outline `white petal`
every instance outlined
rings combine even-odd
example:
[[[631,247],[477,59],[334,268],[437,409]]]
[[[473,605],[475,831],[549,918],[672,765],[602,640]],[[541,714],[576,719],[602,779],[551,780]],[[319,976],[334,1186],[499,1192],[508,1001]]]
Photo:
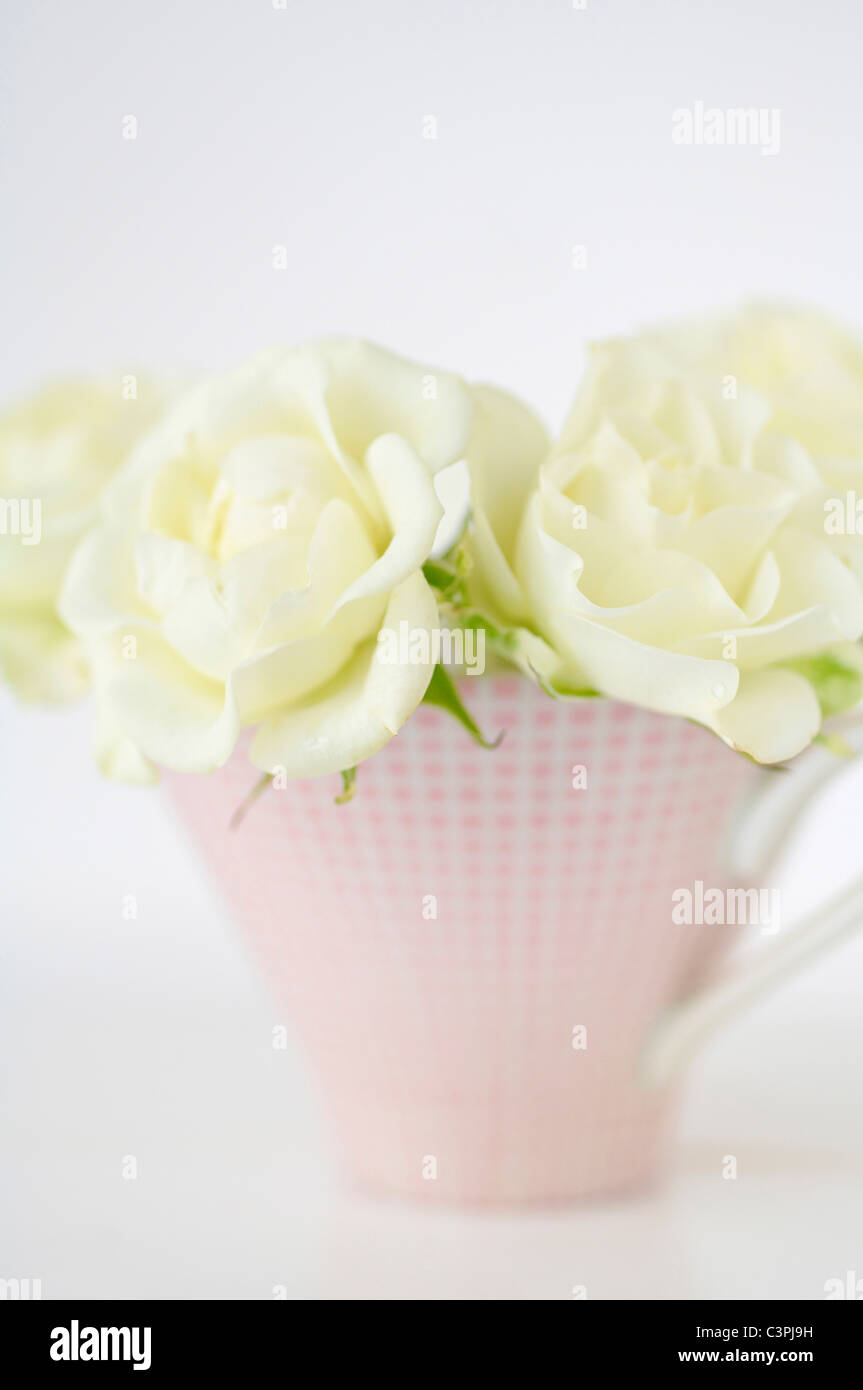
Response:
[[[432,472],[457,461],[466,454],[474,406],[467,386],[455,374],[410,362],[371,343],[359,340],[333,339],[317,345],[331,367],[325,398],[333,433],[338,442],[354,459],[362,460],[375,439],[392,432],[402,436]]]
[[[614,630],[596,617],[579,611],[578,558],[544,532],[538,524],[539,498],[534,499],[526,514],[519,541],[519,572],[542,634],[565,657],[573,684],[658,711],[703,719],[735,697],[739,673],[730,661],[705,660],[664,650]]]
[[[254,655],[233,671],[232,683],[239,719],[243,726],[257,723],[323,686],[347,666],[358,644],[353,633],[341,631],[333,624],[324,631]]]
[[[368,450],[367,466],[386,514],[392,538],[382,556],[340,595],[333,612],[356,600],[390,592],[429,559],[443,510],[427,468],[408,443],[398,435],[386,435],[377,439]]]
[[[216,561],[188,543],[150,532],[137,535],[134,544],[138,595],[154,614],[161,616],[178,601],[187,586],[193,581],[202,579],[209,580],[216,576],[218,569]]]
[[[675,643],[674,650],[706,658],[721,658],[730,638],[734,639],[734,661],[741,671],[770,666],[796,657],[815,654],[822,651],[841,636],[837,623],[828,609],[818,606],[774,622],[717,632]]]
[[[339,498],[334,498],[323,510],[310,541],[303,582],[286,586],[285,591],[272,601],[256,636],[255,648],[257,652],[310,637],[319,632],[346,593],[374,567],[377,556],[365,525],[355,509]],[[370,602],[358,601],[343,615],[340,631],[350,626],[355,644],[375,631],[385,606],[382,598],[374,596]]]
[[[329,452],[318,439],[294,435],[276,435],[244,439],[230,450],[221,462],[221,474],[235,492],[253,501],[262,502],[276,500],[286,492],[317,490],[324,499],[339,491],[343,481],[341,472]]]
[[[387,664],[381,660],[382,647],[369,642],[359,649],[352,661],[329,685],[309,695],[304,701],[264,722],[255,734],[250,755],[252,763],[266,772],[282,767],[290,777],[316,776],[348,769],[379,750],[394,735],[421,701],[432,675],[433,664]],[[414,574],[392,594],[382,626],[396,632],[403,621],[413,630],[435,631],[438,623],[437,607],[432,592],[421,574]]]
[[[766,764],[787,761],[809,746],[821,727],[821,712],[811,684],[797,673],[782,669],[770,669],[743,673],[736,699],[718,712],[709,725],[731,746]]]
[[[525,506],[537,480],[539,467],[549,447],[547,432],[533,412],[511,395],[490,386],[473,387],[476,410],[468,454],[472,511],[472,542],[477,570],[472,580],[475,590],[480,584],[492,600],[494,607],[512,622],[526,616],[524,599],[513,570],[517,534]]]
[[[851,571],[834,555],[821,537],[814,536],[798,528],[787,526],[777,535],[772,547],[781,571],[781,585],[770,617],[777,619],[821,603],[830,610],[839,626],[842,636],[849,640],[857,640],[863,633],[863,589]]]
[[[83,693],[89,685],[89,666],[80,641],[50,612],[19,615],[0,612],[0,668],[5,679],[21,700],[29,702],[61,702],[75,698]]]
[[[79,545],[70,562],[57,605],[60,616],[73,631],[83,636],[107,631],[128,617],[148,618],[148,610],[137,594],[134,552],[134,535],[128,525],[106,523],[93,530]]]
[[[112,648],[105,644],[104,671],[98,685],[108,719],[147,759],[175,770],[201,773],[213,771],[227,760],[235,744],[240,725],[231,688],[197,675],[154,630],[132,626],[114,636]],[[134,659],[123,659],[122,638],[134,636],[138,649]]]
[[[303,547],[291,536],[274,536],[267,542],[234,556],[210,576],[188,579],[175,601],[164,615],[162,630],[167,641],[196,671],[217,681],[225,681],[233,669],[251,653],[256,634],[269,606],[294,585],[305,570]]]

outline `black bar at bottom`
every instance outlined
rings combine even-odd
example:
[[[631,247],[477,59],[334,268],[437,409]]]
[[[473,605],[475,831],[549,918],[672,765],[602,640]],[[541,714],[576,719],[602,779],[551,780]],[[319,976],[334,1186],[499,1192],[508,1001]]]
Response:
[[[324,1314],[336,1337],[325,1342],[303,1339],[312,1332],[307,1313],[286,1302],[57,1301],[8,1301],[0,1303],[0,1343],[6,1368],[12,1358],[25,1377],[31,1371],[98,1376],[101,1368],[156,1377],[192,1371],[198,1377],[272,1368],[289,1373],[302,1370],[293,1358],[300,1350],[323,1370],[339,1344],[365,1349],[366,1371],[371,1343],[342,1341],[351,1324],[341,1311]],[[743,1366],[816,1368],[822,1373],[855,1365],[863,1331],[860,1302],[596,1302],[574,1299],[562,1322],[573,1368],[591,1366],[608,1371],[684,1369],[701,1366],[730,1369]],[[415,1339],[426,1374],[438,1357],[442,1375],[454,1373],[461,1358],[439,1321],[429,1322],[427,1313],[414,1328],[403,1313],[392,1343],[385,1329],[370,1329],[378,1343],[371,1361],[385,1365],[407,1336]],[[491,1348],[481,1334],[470,1363],[484,1358]]]

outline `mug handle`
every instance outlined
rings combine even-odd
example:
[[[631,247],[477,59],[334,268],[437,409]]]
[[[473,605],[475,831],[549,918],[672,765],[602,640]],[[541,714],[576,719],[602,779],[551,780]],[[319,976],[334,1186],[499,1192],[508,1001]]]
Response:
[[[660,1088],[676,1078],[706,1037],[719,1026],[813,958],[863,927],[863,872],[838,893],[806,914],[791,930],[737,970],[700,989],[665,1010],[649,1034],[641,1059],[641,1077],[648,1089]],[[726,849],[726,877],[733,882],[763,883],[778,858],[780,850],[815,796],[849,765],[824,747],[813,746],[789,772],[764,776],[752,802],[733,831]],[[858,715],[846,721],[832,720],[832,727],[858,755],[863,754],[863,723]]]

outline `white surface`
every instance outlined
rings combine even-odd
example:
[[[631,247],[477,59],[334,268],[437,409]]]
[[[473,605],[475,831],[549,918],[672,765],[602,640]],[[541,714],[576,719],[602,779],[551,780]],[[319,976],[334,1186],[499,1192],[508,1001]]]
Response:
[[[748,291],[802,295],[863,323],[859,254],[860,10],[856,3],[691,4],[502,3],[319,0],[274,12],[269,0],[54,3],[4,15],[4,89],[0,103],[5,201],[13,215],[0,222],[6,394],[61,369],[165,365],[182,372],[234,362],[265,342],[345,329],[520,390],[557,423],[572,391],[584,340],[696,305],[722,305]],[[664,1192],[646,1200],[517,1216],[425,1212],[338,1196],[299,1059],[269,1046],[276,1013],[158,795],[101,785],[88,761],[86,715],[25,715],[2,702],[2,724],[3,1171],[0,1277],[41,1277],[46,1296],[270,1297],[275,1284],[300,1297],[564,1298],[583,1283],[590,1297],[823,1297],[824,1280],[863,1270],[862,941],[846,946],[715,1041],[693,1074],[676,1170]],[[861,771],[854,770],[791,854],[785,896],[802,908],[860,855]],[[670,140],[671,110],[695,102],[782,108],[782,152],[772,160],[749,148],[677,148]],[[288,246],[290,270],[272,270],[273,245]],[[121,140],[123,115],[138,116],[138,140]],[[137,895],[138,922],[122,920],[124,894]],[[738,1181],[721,1179],[725,1154],[738,1157]],[[588,246],[587,270],[572,269],[573,245]],[[437,116],[438,140],[421,139],[423,117]],[[138,1158],[137,1181],[121,1178],[126,1154]]]

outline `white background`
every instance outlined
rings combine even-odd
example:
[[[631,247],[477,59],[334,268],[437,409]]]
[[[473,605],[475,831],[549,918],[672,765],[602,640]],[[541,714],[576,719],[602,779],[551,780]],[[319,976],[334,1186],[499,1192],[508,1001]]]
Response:
[[[265,343],[352,330],[419,358],[518,389],[557,425],[576,381],[585,341],[697,306],[724,306],[749,293],[807,298],[862,326],[859,169],[861,12],[854,0],[697,4],[692,0],[493,3],[291,0],[282,12],[266,0],[88,0],[75,4],[4,5],[0,125],[5,213],[0,224],[4,399],[58,371],[154,368],[189,373],[239,360]],[[277,1014],[159,794],[102,785],[88,761],[86,712],[26,713],[0,702],[4,1097],[0,1277],[41,1277],[45,1296],[268,1297],[278,1283],[293,1297],[568,1298],[577,1283],[592,1297],[823,1297],[824,1280],[863,1271],[863,942],[844,947],[713,1042],[694,1072],[674,1175],[653,1198],[519,1215],[433,1213],[338,1194],[299,1058],[269,1046]],[[863,774],[853,768],[792,848],[784,881],[788,901],[803,909],[859,862]],[[671,143],[671,111],[697,101],[781,109],[781,152],[773,159],[752,148],[682,148]],[[139,921],[121,920],[123,894],[139,898]],[[137,1155],[139,1180],[122,1181],[123,1155]],[[721,1180],[723,1155],[738,1157],[738,1181]],[[137,117],[137,140],[122,140],[123,116]],[[272,269],[275,245],[287,247],[288,270]],[[587,268],[573,268],[573,246],[586,246]],[[427,116],[437,119],[437,140],[422,139]]]

